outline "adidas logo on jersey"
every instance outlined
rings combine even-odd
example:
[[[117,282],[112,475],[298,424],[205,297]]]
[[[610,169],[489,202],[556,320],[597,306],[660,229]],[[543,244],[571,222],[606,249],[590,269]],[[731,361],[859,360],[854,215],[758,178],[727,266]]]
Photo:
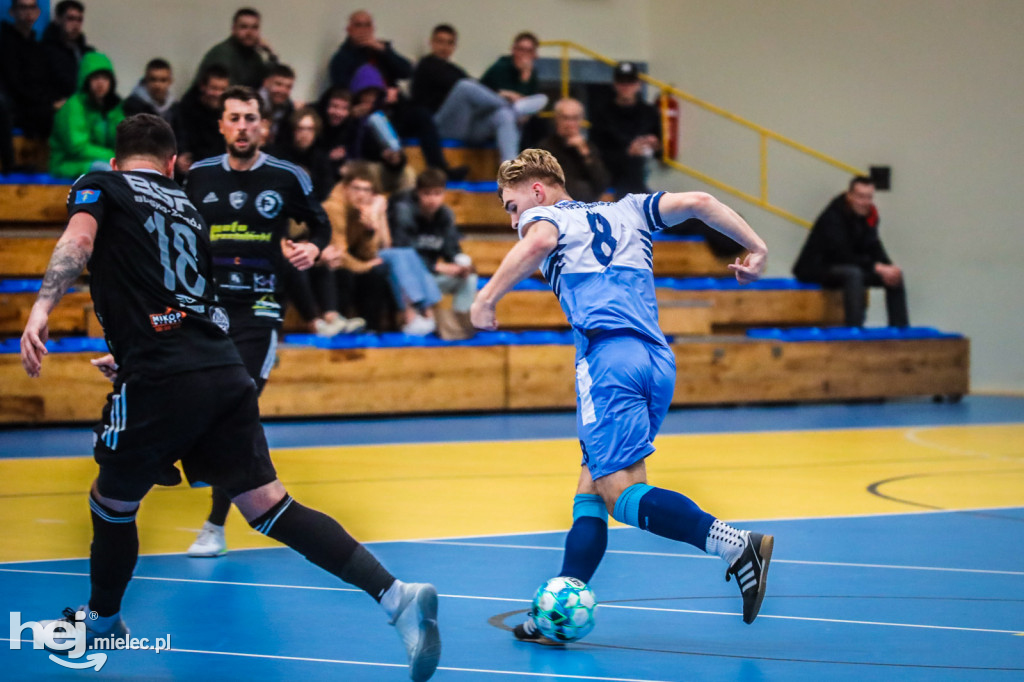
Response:
[[[212,191],[207,194],[202,203],[206,204],[209,203],[214,203],[218,201],[217,195]]]

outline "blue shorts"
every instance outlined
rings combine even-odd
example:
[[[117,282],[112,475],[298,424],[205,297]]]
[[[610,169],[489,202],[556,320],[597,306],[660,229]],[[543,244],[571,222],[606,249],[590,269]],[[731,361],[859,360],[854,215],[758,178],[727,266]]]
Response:
[[[577,399],[577,425],[583,456],[583,465],[587,466],[594,480],[625,468],[646,457],[655,450],[652,443],[666,415],[672,400],[675,384],[675,357],[669,348],[648,341],[630,332],[609,332],[592,340],[585,356],[576,363]]]

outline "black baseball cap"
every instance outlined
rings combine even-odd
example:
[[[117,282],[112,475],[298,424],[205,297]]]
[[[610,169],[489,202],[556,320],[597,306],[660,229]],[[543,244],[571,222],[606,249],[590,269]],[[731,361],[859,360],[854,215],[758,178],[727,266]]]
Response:
[[[624,83],[631,82],[635,82],[639,80],[639,70],[635,63],[624,61],[618,63],[614,69],[613,74],[613,78],[614,82],[620,82]]]

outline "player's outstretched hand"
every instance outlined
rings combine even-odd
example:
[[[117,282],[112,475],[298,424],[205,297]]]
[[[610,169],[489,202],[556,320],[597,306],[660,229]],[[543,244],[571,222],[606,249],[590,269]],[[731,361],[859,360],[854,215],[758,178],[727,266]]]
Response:
[[[98,369],[102,373],[104,377],[113,382],[116,380],[118,367],[112,354],[108,354],[104,356],[90,360],[90,363]]]
[[[473,325],[477,328],[488,331],[493,331],[497,329],[498,325],[494,306],[485,302],[478,297],[474,302],[470,311],[470,318]]]
[[[737,256],[735,263],[728,265],[728,268],[734,272],[737,280],[741,284],[748,284],[759,279],[763,273],[766,263],[766,258],[765,254],[759,253],[748,253],[742,262]]]
[[[48,336],[48,314],[34,306],[30,314],[20,342],[22,365],[28,375],[33,378],[37,378],[40,374],[43,358],[48,352],[45,346]]]
[[[319,250],[316,245],[308,242],[301,242],[297,243],[289,239],[282,243],[283,252],[286,258],[297,270],[302,271],[311,268],[319,255]]]

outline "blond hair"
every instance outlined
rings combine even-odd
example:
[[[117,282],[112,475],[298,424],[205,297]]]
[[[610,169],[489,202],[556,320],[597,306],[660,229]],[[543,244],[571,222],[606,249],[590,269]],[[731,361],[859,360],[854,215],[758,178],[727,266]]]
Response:
[[[549,151],[538,149],[525,149],[515,159],[505,161],[500,165],[497,177],[499,198],[505,188],[511,187],[527,181],[538,181],[565,187],[565,176],[560,164]]]

